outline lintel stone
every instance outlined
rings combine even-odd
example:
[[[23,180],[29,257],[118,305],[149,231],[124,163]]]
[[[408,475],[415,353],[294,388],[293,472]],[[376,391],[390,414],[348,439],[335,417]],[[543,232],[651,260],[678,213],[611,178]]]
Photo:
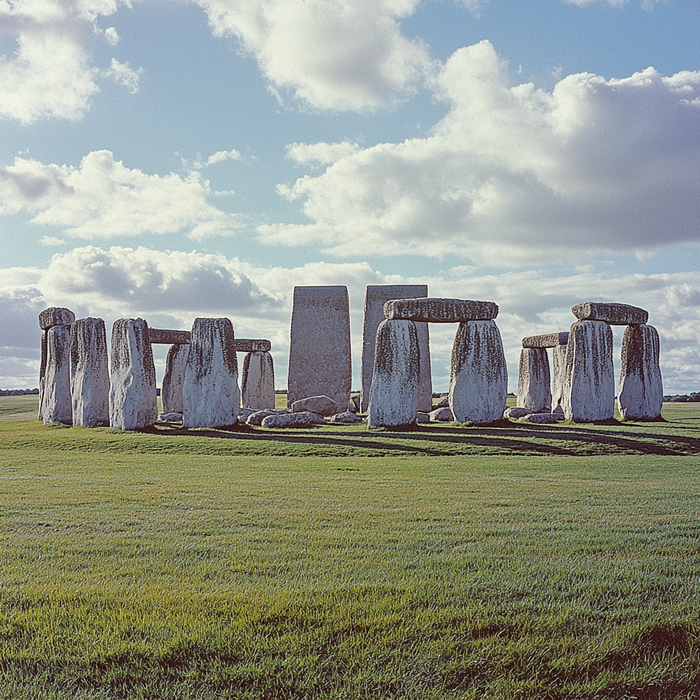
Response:
[[[236,352],[242,352],[246,353],[255,352],[269,352],[271,349],[271,341],[264,339],[253,339],[237,338],[234,342],[234,347]]]
[[[647,324],[648,318],[648,312],[641,308],[625,304],[615,303],[591,302],[586,302],[572,306],[572,312],[578,320],[588,320],[603,321],[611,325]]]
[[[398,299],[387,301],[384,305],[384,318],[398,320],[410,320],[416,322],[447,323],[458,323],[477,320],[492,320],[497,317],[499,309],[495,302],[425,297],[427,298]]]
[[[522,343],[522,348],[551,348],[556,347],[559,345],[566,345],[568,342],[569,332],[560,332],[558,333],[553,333],[527,337],[523,338]]]
[[[191,332],[186,330],[173,330],[149,328],[148,333],[149,340],[151,344],[165,344],[169,345],[186,344],[190,344]]]
[[[60,325],[71,326],[75,321],[75,314],[67,308],[59,307],[50,307],[40,312],[39,317],[39,325],[42,330],[47,330],[54,326]]]

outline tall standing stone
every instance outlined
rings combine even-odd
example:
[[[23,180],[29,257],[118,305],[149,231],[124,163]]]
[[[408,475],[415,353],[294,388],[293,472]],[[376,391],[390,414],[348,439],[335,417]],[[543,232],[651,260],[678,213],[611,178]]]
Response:
[[[621,360],[621,372],[618,396],[618,408],[623,420],[636,420],[641,421],[660,419],[663,398],[662,378],[659,363],[659,337],[655,327],[644,324],[633,324],[626,327],[623,338]]]
[[[121,430],[133,430],[145,428],[154,424],[157,417],[156,375],[147,323],[143,318],[135,319],[117,319],[112,328],[110,374],[109,413],[111,427]]]
[[[502,418],[506,406],[508,374],[500,333],[494,320],[479,320],[460,323],[454,341],[451,359],[451,374],[448,398],[450,407],[456,421],[483,424],[492,423]]]
[[[364,308],[363,337],[360,398],[360,410],[365,413],[368,407],[374,363],[376,332],[380,323],[384,321],[383,307],[386,302],[393,299],[427,297],[428,289],[427,285],[368,285],[366,289]],[[432,389],[428,324],[424,322],[416,323],[420,354],[418,411],[429,412],[432,407]]]
[[[530,409],[535,412],[549,411],[552,403],[550,366],[546,348],[525,348],[521,349],[519,365],[518,390],[516,406]]]
[[[183,425],[188,428],[203,427],[221,427],[236,424],[240,400],[237,359],[234,343],[234,331],[230,320],[226,318],[196,318],[192,326],[190,347],[183,388]]]
[[[348,292],[346,286],[295,286],[291,323],[288,380],[288,406],[298,400],[312,396],[325,395],[332,399],[345,411],[349,405],[352,375]]]
[[[275,407],[274,374],[274,363],[271,354],[266,351],[247,352],[244,358],[241,380],[241,398],[243,407],[255,409],[267,409]]]
[[[41,361],[39,383],[40,394],[39,399],[39,417],[46,425],[55,422],[71,423],[72,417],[70,387],[70,329],[75,320],[73,312],[63,307],[50,307],[39,313],[39,325],[42,331],[41,350]]]
[[[552,398],[551,409],[552,413],[564,414],[563,406],[566,381],[566,366],[567,344],[557,344],[552,347]],[[567,343],[568,341],[568,332],[567,334]]]
[[[166,359],[165,368],[161,388],[161,399],[164,412],[170,412],[183,413],[183,388],[185,373],[190,346],[189,344],[179,343],[170,346]]]
[[[613,343],[612,332],[607,322],[601,321],[583,320],[573,324],[569,335],[566,362],[566,381],[564,393],[563,410],[567,419],[579,422],[590,422],[611,419],[614,415],[615,386],[612,351]]]
[[[377,328],[373,370],[368,409],[369,413],[368,422],[369,427],[399,427],[411,425],[416,421],[419,382],[420,353],[417,327],[412,321],[402,320],[384,320]]]
[[[76,321],[72,326],[71,335],[70,369],[73,425],[92,427],[109,422],[109,399],[110,383],[106,333],[104,321],[99,318],[87,317]]]

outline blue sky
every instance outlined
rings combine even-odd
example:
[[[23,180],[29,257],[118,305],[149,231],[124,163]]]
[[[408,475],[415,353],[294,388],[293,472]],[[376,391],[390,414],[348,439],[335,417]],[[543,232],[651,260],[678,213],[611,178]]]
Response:
[[[188,328],[196,316],[229,316],[238,336],[272,339],[278,386],[285,387],[292,288],[297,284],[347,284],[350,294],[357,389],[364,288],[369,283],[428,283],[431,296],[495,300],[514,389],[521,337],[567,329],[574,319],[569,307],[581,301],[617,301],[645,307],[661,335],[663,372],[666,392],[700,391],[700,41],[700,1],[542,0],[534,3],[464,0],[157,0],[0,0],[0,349],[0,387],[35,387],[38,368],[38,311],[49,305],[69,306],[78,316],[145,317],[152,326]],[[434,387],[446,389],[453,328],[432,326]]]

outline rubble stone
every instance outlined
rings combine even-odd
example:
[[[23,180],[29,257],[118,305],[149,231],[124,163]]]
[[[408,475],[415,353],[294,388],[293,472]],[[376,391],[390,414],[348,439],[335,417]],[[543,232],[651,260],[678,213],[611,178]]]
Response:
[[[281,414],[273,414],[266,417],[262,420],[261,426],[264,428],[272,428],[276,429],[283,428],[304,428],[316,424],[325,423],[325,418],[312,412],[306,411],[304,412]]]
[[[309,411],[322,416],[330,416],[339,412],[337,403],[327,396],[311,396],[294,402],[291,407],[293,412],[304,412]]]
[[[449,422],[454,421],[454,417],[450,408],[448,407],[442,407],[436,409],[432,411],[428,414],[431,422]]]

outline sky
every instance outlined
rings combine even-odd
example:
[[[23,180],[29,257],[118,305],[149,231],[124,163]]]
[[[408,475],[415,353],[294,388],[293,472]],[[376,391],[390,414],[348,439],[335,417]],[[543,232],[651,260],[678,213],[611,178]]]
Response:
[[[483,0],[0,0],[0,389],[37,387],[39,363],[38,312],[47,306],[66,306],[82,317],[143,317],[153,327],[190,329],[194,317],[229,317],[238,336],[272,340],[277,388],[286,388],[291,303],[294,285],[347,285],[350,297],[355,389],[359,389],[363,299],[367,284],[428,284],[430,296],[495,301],[508,364],[510,389],[514,392],[522,337],[565,330],[575,321],[570,306],[585,301],[613,301],[644,307],[660,335],[665,394],[700,391],[700,0],[539,0],[525,3]],[[434,390],[447,390],[454,325],[430,326]],[[157,372],[162,375],[166,347],[156,349]],[[616,358],[623,329],[615,328]]]

